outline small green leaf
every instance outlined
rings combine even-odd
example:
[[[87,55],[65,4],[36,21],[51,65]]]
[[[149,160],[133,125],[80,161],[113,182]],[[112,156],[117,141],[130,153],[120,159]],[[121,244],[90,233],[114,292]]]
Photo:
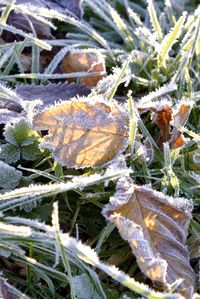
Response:
[[[19,148],[15,145],[11,144],[3,144],[0,148],[0,159],[4,161],[6,163],[11,164],[15,163],[20,160],[20,152]]]
[[[77,299],[100,299],[103,297],[100,297],[96,290],[95,291],[94,286],[88,276],[89,275],[83,274],[82,275],[78,275],[72,278],[75,291],[75,294]]]
[[[39,136],[36,132],[36,131],[31,130],[29,126],[27,121],[23,120],[20,120],[14,124],[10,124],[6,125],[5,130],[3,134],[5,138],[6,141],[14,145],[21,146],[26,146],[34,143],[35,139]]]
[[[1,161],[0,162],[0,188],[7,190],[13,189],[18,185],[20,180],[22,176],[22,172],[17,170],[13,167],[12,167],[5,163]]]
[[[34,143],[26,146],[22,147],[21,152],[22,159],[29,161],[33,161],[39,156],[41,152],[38,147],[38,143],[36,140]]]

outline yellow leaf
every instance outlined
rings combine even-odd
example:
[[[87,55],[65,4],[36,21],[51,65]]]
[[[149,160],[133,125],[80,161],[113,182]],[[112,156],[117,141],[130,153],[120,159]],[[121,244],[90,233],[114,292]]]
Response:
[[[103,102],[97,102],[93,103],[77,100],[79,101],[73,101],[65,102],[54,107],[47,109],[33,117],[33,126],[39,130],[49,130],[49,134],[44,139],[41,146],[53,150],[53,156],[57,162],[64,166],[77,168],[92,167],[103,164],[115,158],[120,153],[126,149],[128,143],[129,127],[129,118],[127,112],[122,109],[123,108],[112,101],[112,105],[108,105]]]
[[[85,52],[82,50],[71,50],[66,56],[63,60],[62,65],[62,70],[64,73],[85,72],[93,73],[100,72],[105,72],[105,62],[103,56],[99,53],[89,52]],[[105,76],[101,75],[99,76],[89,76],[83,77],[80,81],[80,83],[86,86],[91,87],[95,87],[100,80]],[[76,81],[75,77],[70,79],[67,81],[72,82]]]

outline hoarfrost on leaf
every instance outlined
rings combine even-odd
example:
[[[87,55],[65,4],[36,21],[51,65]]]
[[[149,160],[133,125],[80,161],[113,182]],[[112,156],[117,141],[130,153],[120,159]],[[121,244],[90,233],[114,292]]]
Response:
[[[21,96],[24,100],[29,101],[33,101],[39,98],[42,102],[40,109],[42,108],[43,109],[62,100],[68,100],[76,96],[86,96],[90,93],[90,89],[80,84],[68,84],[67,82],[63,83],[60,82],[56,84],[54,83],[50,83],[47,85],[39,84],[41,85],[32,85],[34,84],[28,85],[18,85],[16,88],[16,93]]]
[[[81,100],[64,102],[35,115],[33,119],[33,128],[40,130],[49,130],[49,135],[45,136],[40,146],[53,150],[53,157],[63,166],[79,168],[92,167],[104,164],[112,160],[123,151],[125,150],[128,145],[129,125],[129,118],[127,112],[120,106],[116,102],[112,102],[112,105],[107,104],[101,99],[95,101]]]
[[[94,285],[90,279],[89,276],[84,273],[85,274],[78,275],[73,277],[72,280],[75,292],[75,295],[77,299],[100,299],[102,298],[98,293],[96,289],[95,291]]]
[[[0,188],[4,190],[9,190],[13,189],[18,185],[20,180],[22,176],[22,172],[17,170],[13,167],[12,167],[5,163],[1,161],[0,162]]]
[[[154,282],[160,282],[166,291],[169,285],[182,278],[183,282],[174,291],[179,292],[187,298],[192,298],[194,291],[194,273],[189,263],[189,257],[187,249],[185,245],[188,231],[188,225],[191,218],[192,205],[191,202],[185,199],[169,197],[146,186],[135,186],[130,178],[125,177],[118,180],[116,193],[110,198],[110,203],[104,208],[103,213],[106,218],[114,222],[118,229],[123,239],[127,240],[131,247],[133,254],[137,257],[137,262],[142,272]]]

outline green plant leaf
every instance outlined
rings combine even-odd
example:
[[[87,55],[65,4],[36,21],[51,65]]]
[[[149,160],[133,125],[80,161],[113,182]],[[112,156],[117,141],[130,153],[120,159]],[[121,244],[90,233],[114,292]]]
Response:
[[[0,159],[1,159],[5,162],[9,164],[11,164],[15,163],[20,160],[20,151],[18,147],[16,145],[7,143],[0,146]]]
[[[13,189],[18,185],[20,180],[22,176],[22,172],[17,170],[13,167],[12,167],[5,163],[1,161],[0,162],[0,188],[4,189],[5,190],[9,190]]]
[[[22,147],[23,146],[25,146],[33,144],[34,142],[39,136],[37,132],[31,129],[30,128],[30,127],[25,119],[22,119],[15,123],[6,125],[5,129],[3,134],[5,138],[5,140],[11,144]]]

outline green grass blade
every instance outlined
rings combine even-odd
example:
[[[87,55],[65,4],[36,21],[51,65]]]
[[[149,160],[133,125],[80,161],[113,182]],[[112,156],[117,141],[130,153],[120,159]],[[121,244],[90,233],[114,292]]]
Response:
[[[173,28],[169,34],[165,36],[160,46],[160,47],[157,58],[157,64],[160,69],[162,66],[166,67],[166,59],[168,58],[168,54],[172,47],[175,42],[176,42],[182,31],[184,22],[185,22],[186,16],[186,12],[183,12],[182,16],[180,17]]]
[[[151,22],[156,33],[159,41],[162,41],[163,37],[162,30],[158,20],[156,11],[154,5],[153,0],[149,0],[148,3],[148,10]]]

